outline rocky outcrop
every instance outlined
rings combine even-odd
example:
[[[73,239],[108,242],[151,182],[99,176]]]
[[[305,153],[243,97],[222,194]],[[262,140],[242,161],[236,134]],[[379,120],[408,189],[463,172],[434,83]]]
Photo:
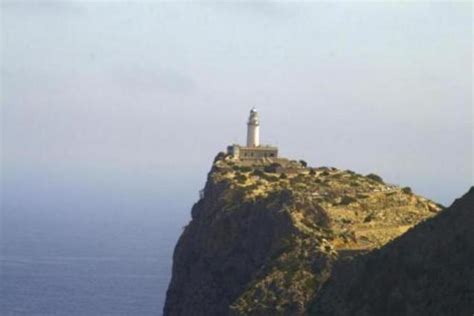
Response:
[[[334,168],[307,168],[306,163],[282,159],[245,162],[221,154],[216,157],[201,198],[192,208],[192,221],[185,229],[176,246],[173,259],[173,270],[163,315],[301,315],[306,313],[311,302],[330,276],[334,262],[356,256],[382,246],[419,222],[434,215],[441,209],[439,205],[412,193],[410,189],[386,184],[376,175],[363,176],[349,170],[341,170]]]
[[[384,247],[365,256],[337,263],[331,277],[314,301],[310,312],[315,315],[472,315],[474,311],[474,186],[470,191],[437,216],[419,224],[402,236]]]
[[[176,247],[173,259],[174,260],[172,281],[168,290],[165,311],[165,315],[223,315],[227,313],[232,302],[241,294],[260,268],[268,261],[271,254],[282,252],[285,246],[284,238],[291,235],[294,229],[288,214],[277,207],[267,204],[263,201],[256,203],[244,203],[231,188],[229,182],[215,183],[211,178],[206,187],[204,197],[192,209],[193,220],[183,233]]]

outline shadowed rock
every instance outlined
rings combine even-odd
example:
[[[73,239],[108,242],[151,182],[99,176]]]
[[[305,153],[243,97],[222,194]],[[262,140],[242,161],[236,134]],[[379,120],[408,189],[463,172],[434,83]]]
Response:
[[[471,315],[474,311],[474,186],[469,192],[435,217],[421,223],[400,237],[379,250],[351,261],[341,262],[336,265],[331,277],[315,300],[311,310],[313,315]]]

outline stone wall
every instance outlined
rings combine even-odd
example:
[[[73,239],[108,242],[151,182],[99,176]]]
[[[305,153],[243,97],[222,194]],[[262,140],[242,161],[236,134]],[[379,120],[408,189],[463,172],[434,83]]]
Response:
[[[278,148],[270,146],[246,147],[237,145],[233,145],[228,147],[228,153],[232,155],[237,158],[244,160],[250,159],[273,158],[278,158]]]

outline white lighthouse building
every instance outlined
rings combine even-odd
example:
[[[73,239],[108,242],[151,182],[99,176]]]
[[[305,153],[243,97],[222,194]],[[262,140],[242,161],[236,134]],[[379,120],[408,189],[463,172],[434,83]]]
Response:
[[[260,145],[260,121],[258,111],[253,107],[250,112],[249,118],[247,124],[247,142],[246,146],[237,145],[237,144],[232,145],[227,147],[227,152],[235,158],[244,160],[257,159],[266,159],[277,158],[278,154],[278,148],[273,146],[265,145]]]
[[[260,126],[258,114],[257,109],[253,108],[252,107],[247,125],[248,126],[247,131],[247,147],[258,147],[260,143],[259,142],[259,124]]]

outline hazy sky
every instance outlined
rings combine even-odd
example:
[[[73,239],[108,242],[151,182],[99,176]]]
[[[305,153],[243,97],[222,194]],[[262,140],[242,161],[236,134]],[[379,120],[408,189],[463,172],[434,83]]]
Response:
[[[3,184],[12,187],[18,179],[40,177],[46,186],[49,177],[55,176],[94,183],[97,178],[119,187],[128,182],[181,192],[196,191],[202,186],[214,155],[232,142],[244,142],[248,111],[254,105],[260,110],[262,143],[278,144],[282,156],[306,160],[313,166],[328,165],[363,173],[376,172],[389,182],[412,187],[416,192],[446,204],[465,192],[473,182],[472,48],[472,7],[469,2],[461,3],[336,3],[332,2],[298,3],[265,2],[231,3],[189,3],[58,1],[52,2],[2,1],[1,22],[1,79]]]

